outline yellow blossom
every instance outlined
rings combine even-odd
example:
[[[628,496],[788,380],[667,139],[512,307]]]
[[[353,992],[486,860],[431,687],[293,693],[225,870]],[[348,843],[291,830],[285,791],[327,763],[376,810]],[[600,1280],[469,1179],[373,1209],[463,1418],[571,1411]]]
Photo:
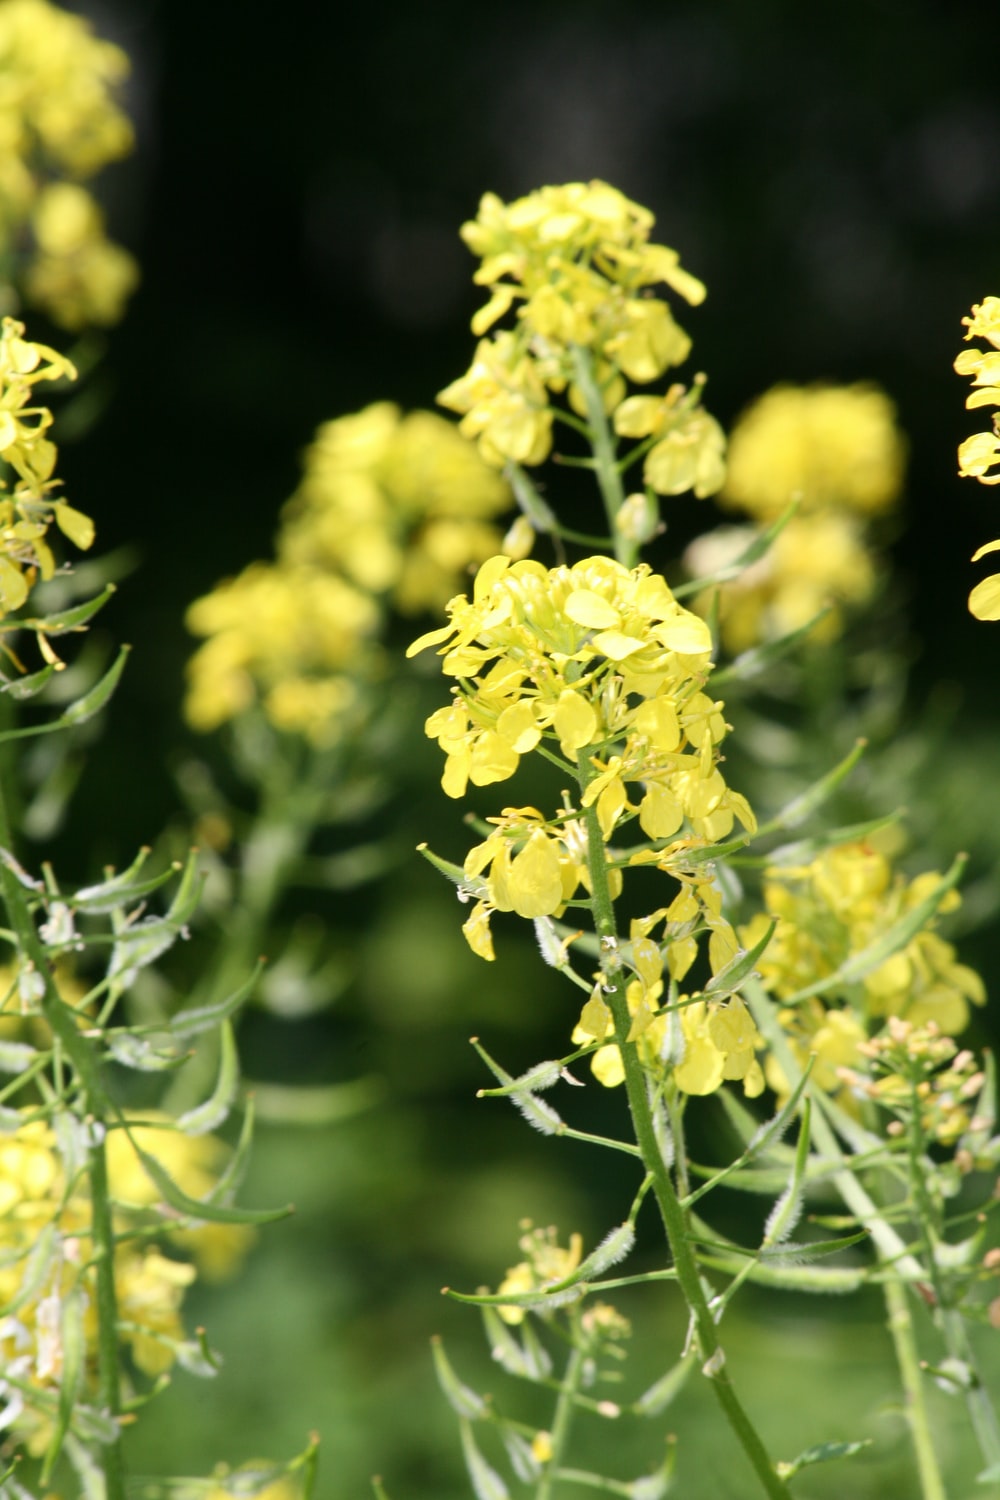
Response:
[[[869,844],[857,843],[830,847],[807,866],[771,868],[763,885],[767,915],[759,914],[739,933],[744,946],[753,946],[768,925],[768,917],[778,917],[778,926],[757,967],[775,998],[785,999],[835,975],[850,958],[866,949],[929,895],[941,878],[931,871],[910,881],[893,873],[889,861]],[[901,1017],[918,1026],[933,1022],[945,1035],[958,1035],[968,1023],[969,1003],[984,1004],[986,993],[978,973],[958,961],[954,947],[939,936],[931,920],[902,947],[858,980],[824,992],[824,1003],[790,1008],[786,1019],[796,1039],[830,1062],[847,1063],[840,1049],[854,1047],[871,1025],[886,1017]],[[833,1000],[846,1007],[852,1022],[834,1020]],[[960,898],[949,892],[939,910],[954,909]]]
[[[276,728],[302,734],[320,746],[331,741],[356,702],[356,678],[376,668],[371,639],[380,620],[376,602],[334,575],[304,566],[256,563],[234,579],[224,581],[189,607],[186,622],[191,632],[208,638],[189,661],[185,714],[193,729],[206,733],[259,702]]]
[[[704,299],[705,287],[681,267],[677,252],[649,241],[654,216],[604,182],[549,186],[506,205],[493,193],[483,196],[476,220],[463,226],[462,237],[482,262],[473,279],[490,291],[489,299],[473,318],[472,328],[480,339],[471,368],[438,396],[444,405],[463,414],[461,431],[478,439],[483,458],[498,467],[509,461],[530,466],[542,462],[552,450],[552,397],[565,393],[572,411],[588,417],[588,381],[594,382],[606,413],[615,413],[626,400],[628,379],[645,385],[688,358],[691,339],[676,322],[667,301],[648,295],[651,287],[664,283],[692,305]],[[716,422],[697,407],[699,386],[674,415],[669,429],[647,457],[646,480],[662,494],[679,494],[692,487],[699,496],[714,492],[722,481],[724,438]],[[513,313],[514,328],[495,330],[496,323]],[[581,355],[590,374],[581,371]]]
[[[69,330],[116,321],[138,277],[133,257],[104,236],[102,215],[81,182],[133,147],[132,126],[114,98],[129,69],[123,50],[96,37],[87,21],[44,0],[5,0],[0,9],[0,69],[6,82],[0,98],[0,242],[10,275],[29,300]]]
[[[23,606],[36,579],[51,579],[57,563],[46,536],[52,523],[77,546],[85,550],[93,543],[94,523],[55,494],[61,482],[53,476],[58,450],[47,434],[54,418],[49,408],[35,404],[35,384],[77,376],[72,363],[47,346],[24,339],[24,325],[5,317],[0,335],[0,456],[16,476],[13,490],[0,480],[0,619]]]
[[[721,503],[747,511],[761,521],[775,519],[797,498],[802,514],[831,507],[870,516],[894,506],[902,486],[906,446],[896,424],[894,407],[886,395],[874,385],[839,386],[818,384],[810,387],[778,385],[756,400],[739,419],[730,435],[727,482],[720,496]]]
[[[963,350],[956,358],[954,368],[961,374],[972,375],[975,387],[965,404],[970,408],[987,405],[1000,409],[1000,354],[992,351],[1000,350],[1000,299],[988,296],[982,304],[974,305],[971,316],[961,319],[966,326],[965,338],[983,337],[993,348],[986,352],[976,349]],[[998,411],[994,410],[991,431],[975,434],[962,442],[958,448],[959,474],[963,477],[974,477],[987,486],[1000,483],[1000,471],[993,472],[1000,463],[1000,436],[998,432]],[[971,613],[980,620],[1000,620],[1000,574],[992,574],[975,586],[969,596],[968,605]],[[979,548],[974,555],[973,562],[1000,548],[1000,541],[993,541]]]
[[[500,549],[501,534],[491,522],[512,503],[507,486],[448,421],[430,412],[403,413],[392,403],[382,402],[321,425],[306,455],[303,479],[283,513],[277,553],[283,563],[330,569],[364,591],[388,597],[405,614],[441,609],[470,568]]]
[[[862,527],[852,515],[833,510],[791,517],[771,544],[766,554],[731,580],[708,587],[697,595],[693,604],[698,613],[708,615],[717,600],[720,637],[733,655],[765,641],[779,639],[826,612],[808,635],[811,643],[829,642],[842,632],[846,608],[864,605],[874,594],[878,578],[875,560],[864,539]],[[716,574],[733,565],[752,543],[757,532],[751,527],[721,527],[693,541],[684,553],[685,566],[694,578]]]

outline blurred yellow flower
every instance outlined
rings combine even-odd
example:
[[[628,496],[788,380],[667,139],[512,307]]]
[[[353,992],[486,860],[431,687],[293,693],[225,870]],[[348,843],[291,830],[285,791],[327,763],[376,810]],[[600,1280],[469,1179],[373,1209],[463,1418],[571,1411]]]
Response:
[[[707,616],[717,595],[720,634],[728,652],[735,654],[765,641],[778,639],[814,620],[825,608],[829,611],[808,635],[812,643],[835,639],[843,628],[845,607],[859,607],[873,596],[879,578],[872,553],[866,545],[861,524],[850,514],[830,510],[789,519],[764,556],[733,579],[708,587],[695,597],[693,608]],[[755,540],[754,527],[721,527],[694,540],[684,552],[684,565],[693,578],[711,576],[733,565]]]
[[[836,974],[849,959],[870,946],[931,893],[941,876],[930,871],[910,881],[893,872],[888,859],[868,844],[856,843],[832,846],[808,865],[769,869],[763,891],[766,910],[739,931],[742,943],[749,948],[757,942],[774,916],[779,925],[756,967],[774,996],[782,1000]],[[858,1025],[865,1029],[883,1017],[900,1016],[918,1026],[933,1021],[943,1034],[955,1036],[966,1028],[970,1003],[985,1004],[985,990],[979,974],[957,960],[954,947],[936,933],[933,918],[898,950],[858,980],[846,981],[825,994],[823,1008],[809,1012],[794,1008],[796,1033],[812,1033],[833,1024],[828,1009],[834,999],[854,1012]],[[952,891],[942,901],[939,911],[955,909],[960,898]],[[830,1035],[828,1046],[840,1045],[836,1037]]]
[[[385,401],[322,425],[306,455],[303,480],[285,510],[277,548],[282,561],[337,571],[359,588],[386,597],[406,615],[440,609],[460,585],[467,570],[500,549],[501,532],[490,522],[513,503],[507,486],[449,421],[423,410],[404,415],[396,405]]]
[[[508,1271],[498,1290],[498,1294],[526,1294],[562,1280],[574,1272],[581,1261],[583,1244],[581,1235],[574,1231],[566,1248],[557,1243],[557,1230],[553,1226],[543,1229],[531,1227],[530,1221],[524,1221],[525,1232],[519,1240],[519,1247],[527,1258]],[[517,1325],[524,1321],[526,1309],[513,1305],[497,1307],[499,1314],[508,1324]]]
[[[259,702],[275,727],[304,736],[320,746],[331,741],[357,700],[356,677],[375,666],[372,639],[379,622],[379,609],[371,597],[329,572],[306,565],[254,563],[234,579],[226,580],[190,606],[185,620],[191,632],[208,638],[187,663],[188,687],[184,711],[191,728],[207,733]]]
[[[802,514],[831,507],[868,517],[891,508],[898,499],[903,482],[906,444],[896,424],[895,408],[884,392],[869,384],[842,386],[817,384],[809,387],[778,385],[753,402],[736,423],[730,435],[727,478],[719,500],[724,505],[745,510],[760,521],[773,520],[798,498]]]
[[[133,148],[133,128],[114,97],[130,66],[123,50],[96,37],[86,19],[42,0],[5,0],[0,7],[0,69],[5,83],[0,95],[0,246],[15,288],[61,326],[71,329],[117,321],[139,276],[132,256],[105,238],[102,214],[81,182]]]

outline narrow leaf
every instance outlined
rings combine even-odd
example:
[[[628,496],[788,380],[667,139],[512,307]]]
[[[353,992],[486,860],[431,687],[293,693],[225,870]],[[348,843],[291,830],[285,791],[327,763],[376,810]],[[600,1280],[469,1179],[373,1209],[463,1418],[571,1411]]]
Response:
[[[486,1414],[487,1404],[483,1397],[462,1382],[457,1375],[448,1359],[440,1338],[436,1336],[431,1339],[433,1361],[437,1378],[446,1399],[456,1413],[463,1418],[480,1418]]]
[[[272,1210],[245,1210],[224,1206],[217,1202],[193,1199],[183,1192],[172,1179],[157,1159],[141,1148],[129,1131],[127,1124],[123,1124],[132,1146],[147,1175],[168,1204],[184,1215],[208,1222],[248,1225],[254,1225],[272,1222],[290,1215],[294,1210],[291,1205]]]
[[[9,679],[0,679],[0,692],[7,694],[16,701],[27,701],[42,691],[55,672],[55,665],[48,664],[40,670],[22,677]]]
[[[463,1453],[473,1490],[477,1500],[508,1500],[508,1489],[501,1477],[484,1459],[475,1442],[470,1425],[467,1421],[461,1419],[460,1426]]]
[[[776,1467],[781,1477],[786,1479],[794,1477],[802,1468],[856,1455],[872,1444],[872,1438],[850,1442],[826,1442],[807,1449],[791,1461],[779,1463]]]
[[[186,1038],[202,1033],[229,1019],[240,1007],[252,992],[259,979],[264,967],[263,961],[259,959],[253,971],[245,982],[229,995],[205,1006],[182,1010],[171,1019],[170,1027],[176,1037]]]
[[[177,1128],[183,1133],[190,1136],[198,1136],[217,1129],[226,1121],[236,1097],[239,1080],[239,1069],[238,1056],[232,1023],[227,1020],[222,1023],[220,1041],[220,1060],[216,1085],[210,1098],[200,1105],[182,1114],[176,1121]]]
[[[849,753],[834,767],[804,792],[791,800],[775,817],[758,830],[759,834],[797,827],[807,820],[810,815],[827,800],[851,772],[867,748],[867,740],[859,739]]]
[[[66,610],[54,613],[43,618],[33,618],[24,622],[27,628],[38,628],[48,635],[55,635],[78,630],[89,622],[117,591],[114,583],[108,583],[100,594],[89,600]]]

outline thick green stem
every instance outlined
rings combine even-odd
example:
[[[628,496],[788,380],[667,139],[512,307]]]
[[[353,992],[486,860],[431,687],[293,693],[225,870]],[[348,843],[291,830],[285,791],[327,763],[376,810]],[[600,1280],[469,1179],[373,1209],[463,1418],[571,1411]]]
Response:
[[[121,1414],[119,1371],[118,1313],[114,1271],[114,1237],[103,1135],[110,1107],[91,1048],[56,989],[46,951],[37,931],[24,888],[7,864],[0,862],[0,881],[11,927],[16,934],[21,955],[31,963],[45,986],[41,1003],[44,1016],[76,1073],[95,1140],[89,1154],[88,1174],[90,1179],[92,1247],[96,1281],[98,1381],[102,1405],[113,1419]],[[103,1447],[106,1500],[125,1500],[125,1482],[120,1430],[114,1441]],[[0,784],[0,847],[10,850],[11,830],[3,790]]]
[[[589,349],[573,345],[574,379],[585,403],[595,471],[615,549],[616,559],[626,567],[634,568],[639,556],[638,545],[622,533],[617,524],[617,517],[625,499],[624,487],[617,461],[616,441],[609,423],[601,392],[595,376],[593,358]]]
[[[652,1182],[679,1283],[693,1319],[702,1361],[702,1368],[735,1435],[767,1495],[774,1500],[789,1500],[789,1490],[778,1474],[762,1440],[736,1394],[726,1364],[726,1358],[706,1295],[691,1240],[687,1215],[678,1198],[658,1144],[644,1069],[634,1044],[628,1040],[631,1023],[626,994],[627,976],[618,965],[608,965],[604,989],[614,1020],[616,1040],[622,1056],[627,1094],[636,1140]],[[617,944],[617,930],[608,881],[605,847],[595,806],[584,810],[588,835],[588,859],[596,929],[604,948],[612,953]],[[585,781],[589,770],[581,764],[581,779]]]
[[[551,1495],[561,1458],[566,1449],[576,1409],[576,1398],[583,1378],[586,1356],[585,1350],[579,1343],[575,1343],[571,1351],[561,1383],[551,1431],[551,1454],[545,1466],[537,1488],[535,1500],[550,1500]],[[578,1341],[582,1335],[577,1325],[574,1329],[574,1336]]]

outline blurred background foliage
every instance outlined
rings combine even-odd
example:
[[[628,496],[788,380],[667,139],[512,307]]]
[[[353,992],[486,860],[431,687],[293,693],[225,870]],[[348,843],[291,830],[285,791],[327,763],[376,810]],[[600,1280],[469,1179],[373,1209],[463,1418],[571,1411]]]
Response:
[[[507,199],[549,182],[601,176],[656,212],[657,233],[710,288],[707,303],[686,319],[713,412],[728,426],[748,401],[778,380],[878,380],[892,396],[911,445],[905,511],[893,544],[894,594],[910,621],[890,638],[905,687],[903,741],[893,703],[887,742],[848,789],[843,821],[889,809],[905,786],[921,866],[945,867],[958,846],[973,852],[963,954],[998,991],[1000,968],[987,927],[1000,834],[995,700],[1000,634],[966,615],[972,550],[995,533],[990,492],[956,479],[955,445],[972,429],[952,366],[968,306],[998,288],[1000,93],[981,59],[989,38],[975,9],[896,0],[808,9],[784,0],[554,3],[323,8],[289,0],[277,11],[220,0],[97,0],[76,7],[132,56],[127,96],[138,151],[103,174],[98,190],[111,233],[139,259],[143,281],[88,385],[85,441],[60,433],[68,497],[98,519],[98,544],[123,575],[107,628],[136,649],[99,743],[90,747],[71,821],[45,847],[63,872],[81,878],[171,831],[178,845],[191,837],[179,790],[205,760],[230,777],[222,749],[183,728],[184,609],[219,579],[270,553],[278,509],[298,483],[301,454],[320,422],[383,398],[421,407],[469,364],[473,265],[456,232],[487,189]],[[497,1101],[475,1101],[483,1073],[466,1039],[476,1032],[512,1072],[563,1049],[573,1009],[521,936],[499,923],[499,962],[486,967],[461,942],[452,892],[411,851],[423,838],[451,859],[465,852],[459,814],[438,789],[439,757],[420,727],[442,690],[417,669],[395,689],[405,732],[378,810],[325,837],[324,854],[369,838],[391,853],[382,876],[349,889],[298,893],[279,914],[280,926],[317,932],[336,959],[332,1006],[294,1019],[252,1009],[241,1031],[245,1070],[275,1111],[287,1086],[343,1084],[340,1119],[262,1125],[246,1202],[296,1201],[297,1217],[267,1230],[239,1283],[195,1292],[190,1322],[205,1321],[227,1367],[209,1386],[181,1375],[133,1436],[136,1470],[205,1473],[216,1460],[296,1452],[311,1427],[324,1436],[321,1494],[359,1495],[380,1470],[393,1497],[466,1494],[453,1420],[434,1386],[426,1340],[440,1329],[458,1368],[489,1390],[496,1382],[474,1314],[439,1301],[439,1287],[496,1284],[514,1259],[520,1217],[599,1237],[631,1198],[610,1162],[531,1134]],[[826,1307],[749,1294],[728,1341],[752,1380],[764,1432],[786,1457],[819,1437],[878,1437],[878,1456],[853,1461],[853,1495],[908,1494],[912,1484],[880,1305],[873,1299]],[[692,1385],[668,1420],[682,1435],[679,1490],[689,1496],[741,1494],[733,1455],[694,1427],[708,1400]],[[637,1391],[683,1334],[669,1303],[644,1293],[622,1309],[659,1333],[628,1375]],[[684,499],[669,509],[664,561],[707,525],[709,503]],[[593,1441],[622,1445],[621,1473],[659,1460],[641,1434],[602,1424]],[[701,1158],[718,1151],[721,1110],[705,1104]],[[836,1466],[802,1485],[817,1498],[843,1492]],[[958,1444],[962,1417],[940,1398],[941,1443]],[[996,1012],[977,1019],[980,1042],[997,1033]],[[191,974],[207,948],[197,934],[186,959]],[[609,1129],[622,1102],[605,1097]],[[33,336],[60,339],[35,318]]]

